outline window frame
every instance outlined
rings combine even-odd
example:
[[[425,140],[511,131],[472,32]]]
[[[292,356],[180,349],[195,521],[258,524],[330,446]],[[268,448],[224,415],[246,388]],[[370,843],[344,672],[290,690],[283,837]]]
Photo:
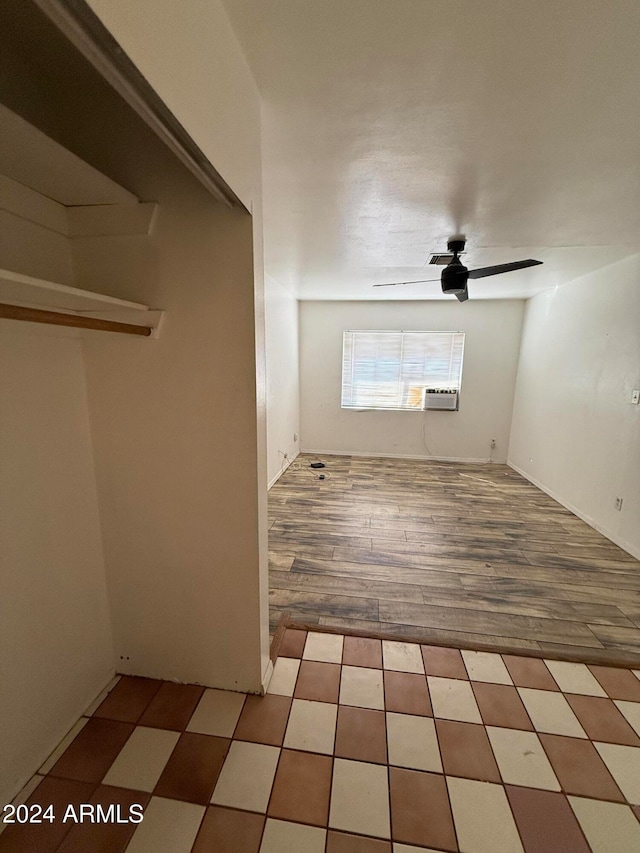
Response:
[[[413,412],[436,411],[458,411],[461,393],[466,336],[464,331],[434,330],[385,330],[369,329],[363,330],[345,329],[343,335],[341,378],[341,409],[355,411],[390,411]],[[359,336],[377,336],[378,340],[369,342],[370,346],[380,346],[385,336],[390,336],[389,344],[398,348],[396,378],[388,380],[390,385],[395,384],[396,389],[389,388],[389,392],[396,394],[396,400],[406,399],[407,395],[419,391],[422,402],[418,405],[356,405],[345,401],[354,398],[354,360]],[[407,382],[402,377],[416,370],[415,357],[413,365],[410,359],[404,360],[405,338],[413,335],[428,336],[449,336],[451,340],[451,347],[448,370],[449,378],[447,382],[440,378],[422,377],[407,388]],[[441,393],[446,389],[455,390],[456,396],[455,406],[426,405],[426,392],[432,388]],[[451,367],[459,368],[457,377],[451,381]],[[426,350],[425,344],[424,360],[430,357]],[[378,380],[372,387],[383,384]],[[436,376],[439,371],[433,371],[432,377]],[[365,347],[368,342],[360,340]],[[379,364],[375,360],[374,368]],[[429,399],[433,402],[433,396]]]

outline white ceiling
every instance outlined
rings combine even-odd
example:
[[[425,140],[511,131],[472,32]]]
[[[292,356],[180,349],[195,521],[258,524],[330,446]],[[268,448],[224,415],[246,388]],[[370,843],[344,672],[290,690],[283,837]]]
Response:
[[[474,267],[532,257],[544,261],[544,266],[469,283],[472,298],[524,297],[568,281],[640,249],[640,2],[636,0],[254,0],[223,0],[263,97],[265,261],[267,272],[302,299],[439,298],[439,284],[372,289],[373,283],[438,277],[440,268],[425,266],[432,251],[445,251],[448,236],[461,232],[468,236],[467,266]]]

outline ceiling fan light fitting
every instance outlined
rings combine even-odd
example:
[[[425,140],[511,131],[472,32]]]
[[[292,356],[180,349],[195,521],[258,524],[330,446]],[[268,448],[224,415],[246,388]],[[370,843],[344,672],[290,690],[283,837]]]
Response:
[[[441,280],[441,284],[443,293],[450,294],[464,293],[467,287],[468,271],[466,267],[455,257],[454,260],[442,271]]]

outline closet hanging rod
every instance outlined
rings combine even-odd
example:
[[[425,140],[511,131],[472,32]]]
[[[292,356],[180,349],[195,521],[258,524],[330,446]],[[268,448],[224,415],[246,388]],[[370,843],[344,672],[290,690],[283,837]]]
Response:
[[[0,303],[0,318],[80,328],[114,332],[147,337],[151,335],[154,330],[150,327],[93,318],[72,314],[67,314],[21,306]]]

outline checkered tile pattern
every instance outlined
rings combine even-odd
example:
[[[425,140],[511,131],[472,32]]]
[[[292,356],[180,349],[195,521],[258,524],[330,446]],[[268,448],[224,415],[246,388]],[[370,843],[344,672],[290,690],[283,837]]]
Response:
[[[0,836],[0,851],[174,853],[412,853],[419,851],[464,851],[468,853],[567,853],[640,851],[640,671],[286,629],[267,696],[261,697],[123,676],[89,709],[22,794],[21,802],[55,805],[58,813],[69,803],[120,804],[125,813],[133,802],[145,806],[142,824],[10,826]]]

